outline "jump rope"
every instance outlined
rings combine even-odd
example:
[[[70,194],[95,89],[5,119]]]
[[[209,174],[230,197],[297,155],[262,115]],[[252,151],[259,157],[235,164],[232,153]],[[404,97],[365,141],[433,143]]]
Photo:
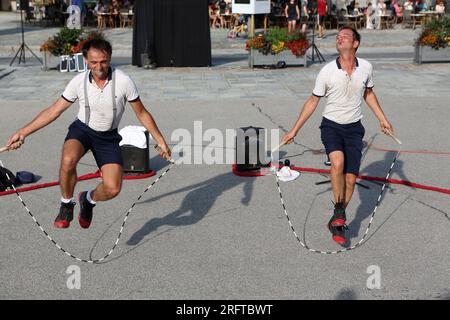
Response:
[[[356,244],[349,247],[333,251],[325,251],[312,248],[307,245],[305,240],[302,241],[297,234],[289,216],[282,193],[278,177],[279,176],[275,173],[277,188],[283,210],[292,232],[299,244],[307,250],[314,253],[325,254],[336,254],[352,250],[360,246],[364,241],[368,234],[376,212],[380,204],[383,195],[385,191],[387,182],[388,182],[393,168],[402,150],[402,142],[394,135],[388,132],[388,134],[394,141],[400,145],[399,150],[388,150],[391,151],[395,151],[396,153],[391,163],[388,171],[384,180],[375,206],[372,212],[370,220],[363,236]],[[265,112],[258,106],[254,103],[251,105],[256,109],[280,129],[286,133],[288,131],[283,127],[276,123],[270,115]],[[293,143],[307,149],[299,154],[290,157],[301,155],[308,151],[315,153],[317,151],[299,143],[294,140]],[[272,156],[283,144],[280,144],[271,151]],[[290,158],[289,156],[284,158]]]
[[[113,253],[117,246],[119,242],[124,229],[124,227],[128,218],[137,202],[141,199],[143,195],[157,183],[161,180],[163,176],[169,172],[175,164],[175,160],[169,158],[168,162],[170,163],[167,169],[160,174],[139,196],[136,200],[127,211],[121,225],[118,235],[114,244],[110,250],[106,255],[99,259],[92,260],[79,258],[60,246],[47,232],[41,225],[29,209],[12,182],[10,177],[6,172],[6,176],[9,181],[18,198],[27,212],[39,228],[52,243],[60,250],[65,254],[74,259],[81,262],[90,263],[99,263],[106,259]],[[6,146],[0,149],[0,153],[9,150]],[[162,151],[159,146],[155,145],[155,149],[158,151]],[[4,167],[3,163],[0,159],[0,165]]]
[[[402,146],[401,148],[402,143],[399,139],[392,134],[388,133],[389,136],[400,145],[386,175],[385,181],[382,186],[375,206],[371,214],[371,218],[363,236],[356,244],[339,250],[331,251],[325,251],[312,248],[307,245],[305,240],[302,241],[297,234],[294,227],[288,214],[277,174],[275,174],[277,188],[283,210],[292,232],[294,236],[301,246],[309,251],[314,253],[325,254],[336,254],[352,250],[358,247],[363,244],[365,239],[369,232],[371,226],[374,219],[375,214],[380,204],[383,195],[385,191],[387,182],[391,174],[393,168],[401,152]],[[271,151],[272,154],[284,144],[281,144]]]
[[[402,142],[392,134],[389,134],[391,138],[397,142],[401,147],[396,151],[396,154],[392,161],[383,184],[375,206],[372,212],[370,220],[363,236],[355,245],[335,251],[325,251],[312,248],[305,243],[307,241],[302,241],[297,234],[289,216],[282,193],[277,173],[275,175],[277,188],[283,210],[292,232],[295,237],[302,247],[311,252],[323,254],[336,254],[352,250],[360,246],[364,241],[368,234],[375,215],[380,203],[393,168],[401,152],[401,148]],[[168,168],[157,177],[139,196],[127,211],[121,225],[118,235],[114,244],[110,250],[106,255],[99,259],[92,260],[79,258],[60,246],[45,230],[36,219],[25,203],[13,184],[8,174],[6,174],[7,178],[11,183],[12,188],[25,209],[39,228],[45,235],[57,248],[70,257],[78,261],[88,263],[100,263],[111,255],[116,248],[119,242],[127,220],[137,202],[141,199],[143,195],[162,179],[162,177],[170,171],[175,164],[174,160],[170,158]],[[284,144],[281,144],[271,151],[272,155]],[[0,153],[8,150],[7,146],[0,149]],[[155,146],[155,150],[162,151],[159,147]],[[3,163],[0,159],[0,165],[4,167]],[[295,144],[307,147],[295,142],[294,142]]]

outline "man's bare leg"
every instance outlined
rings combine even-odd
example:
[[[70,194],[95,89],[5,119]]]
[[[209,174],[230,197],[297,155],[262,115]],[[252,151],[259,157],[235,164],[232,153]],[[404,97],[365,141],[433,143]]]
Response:
[[[118,164],[107,164],[102,166],[101,170],[102,174],[102,181],[91,194],[92,200],[96,202],[99,201],[106,201],[111,199],[115,197],[120,193],[122,184],[122,167]]]
[[[345,199],[344,206],[347,207],[347,206],[351,200],[352,196],[354,192],[357,176],[354,174],[350,173],[346,173],[345,176]]]
[[[335,203],[340,203],[345,201],[345,193],[346,189],[345,184],[346,184],[344,172],[344,155],[342,151],[334,151],[329,154],[329,158],[331,163],[331,177],[332,189]]]
[[[73,139],[69,139],[64,143],[63,148],[61,159],[59,179],[60,185],[61,194],[64,199],[72,199],[74,191],[77,180],[77,173],[76,168],[79,161],[85,153],[85,150],[82,144],[77,140]]]
[[[106,201],[116,197],[120,193],[122,184],[122,166],[118,164],[106,164],[101,167],[102,177],[102,181],[94,190],[80,193],[79,196],[80,208],[79,223],[82,228],[89,228],[93,217],[93,209],[97,201]]]
[[[344,155],[342,151],[335,151],[328,154],[331,162],[331,177],[333,194],[335,201],[335,206],[333,215],[328,224],[328,228],[332,234],[332,239],[341,245],[345,245],[347,241],[345,234],[346,225],[345,206],[347,188],[346,183],[346,176],[344,173]]]

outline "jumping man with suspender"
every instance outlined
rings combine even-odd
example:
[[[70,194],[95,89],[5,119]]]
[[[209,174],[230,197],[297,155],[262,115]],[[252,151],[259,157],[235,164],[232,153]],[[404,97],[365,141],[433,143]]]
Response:
[[[361,122],[363,100],[379,120],[381,131],[386,134],[393,135],[394,130],[383,111],[373,90],[374,86],[372,76],[373,67],[368,61],[356,57],[356,52],[360,44],[361,37],[357,30],[351,27],[342,27],[336,37],[336,48],[339,54],[338,58],[324,66],[318,74],[312,94],[305,103],[296,122],[291,130],[282,138],[282,142],[288,144],[292,142],[299,131],[315,111],[322,97],[327,97],[327,102],[320,127],[321,131],[321,138],[331,162],[331,177],[332,189],[335,205],[333,215],[328,223],[328,227],[332,235],[332,239],[341,245],[346,245],[348,241],[345,210],[352,197],[360,168],[365,130]]]
[[[131,105],[138,119],[154,138],[160,148],[160,155],[168,160],[171,156],[171,152],[165,141],[152,116],[140,100],[136,86],[128,75],[110,66],[112,50],[111,44],[105,40],[93,39],[85,43],[83,47],[83,54],[88,64],[90,70],[78,75],[71,80],[60,98],[51,106],[39,113],[37,117],[24,127],[11,136],[7,143],[7,147],[11,150],[20,148],[26,137],[49,124],[55,120],[78,99],[80,107],[76,120],[70,125],[63,147],[60,170],[60,186],[62,195],[60,211],[54,222],[54,226],[58,228],[67,228],[72,220],[75,203],[74,196],[74,191],[77,180],[76,165],[87,151],[91,150],[102,175],[102,182],[93,190],[81,192],[78,196],[80,208],[79,222],[82,228],[87,228],[91,225],[93,209],[97,201],[104,201],[114,198],[119,194],[122,184],[122,167],[123,163],[119,143],[121,139],[117,129],[127,102]]]

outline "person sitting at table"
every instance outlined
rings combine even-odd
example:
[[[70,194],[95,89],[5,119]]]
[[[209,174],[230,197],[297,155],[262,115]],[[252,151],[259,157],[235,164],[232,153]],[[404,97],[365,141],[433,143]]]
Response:
[[[97,15],[99,14],[97,13],[101,13],[105,12],[105,6],[102,0],[99,0],[96,5],[94,9],[94,14]]]
[[[227,3],[226,4],[225,0],[220,0],[217,4],[219,8],[219,13],[221,20],[220,19],[221,26],[222,28],[226,27],[226,21],[224,17],[222,16],[226,13]]]
[[[227,2],[226,4],[225,0],[220,0],[217,4],[219,8],[219,14],[221,15],[225,14],[226,6],[227,8]]]
[[[102,27],[102,21],[103,17],[102,17],[101,13],[104,13],[106,8],[105,7],[102,0],[99,0],[96,5],[94,9],[94,14],[97,18],[97,27],[100,28]]]
[[[126,10],[128,12],[132,6],[132,1],[126,0],[125,0],[122,5],[122,9]]]
[[[398,22],[399,18],[401,19],[399,20],[403,19],[403,10],[401,6],[399,5],[398,0],[393,0],[390,8],[393,14],[394,12]]]
[[[435,7],[435,11],[439,14],[444,14],[445,12],[445,5],[443,0],[438,0]]]
[[[111,5],[110,6],[109,10],[110,14],[109,23],[110,27],[115,28],[120,21],[120,7],[117,1],[118,0],[113,0]]]
[[[98,17],[97,18],[97,28],[101,28],[102,26],[102,21],[103,17],[102,17],[101,13],[105,12],[105,5],[104,5],[102,0],[99,0],[96,5],[94,9],[94,16]]]
[[[380,0],[377,5],[376,20],[377,29],[381,29],[381,16],[385,16],[386,14],[386,5],[384,0]]]
[[[373,30],[375,27],[375,9],[371,2],[369,2],[367,7],[364,12],[366,17],[366,28],[370,30]]]
[[[351,13],[352,15],[355,8],[355,0],[351,0],[349,4],[346,6],[347,10],[347,14],[351,15]]]
[[[223,20],[221,16],[220,15],[220,11],[216,3],[212,3],[208,6],[209,12],[210,20],[212,20],[212,24],[211,27],[216,29],[217,25],[218,22],[221,27],[223,24]]]
[[[427,3],[423,0],[418,0],[416,3],[416,11],[418,12],[427,11],[428,9]]]
[[[406,0],[403,5],[403,9],[404,11],[406,10],[413,11],[413,2],[410,0]]]
[[[225,14],[231,14],[232,12],[232,0],[225,0],[225,1],[227,5],[225,10]]]

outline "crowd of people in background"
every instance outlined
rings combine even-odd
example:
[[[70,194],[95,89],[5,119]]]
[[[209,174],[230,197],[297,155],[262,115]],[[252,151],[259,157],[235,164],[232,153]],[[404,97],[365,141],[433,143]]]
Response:
[[[232,0],[215,0],[213,1],[209,1],[208,7],[211,25],[212,28],[223,28],[227,27],[227,21],[225,17],[232,13]]]
[[[301,31],[305,32],[308,26],[314,25],[318,28],[319,38],[325,37],[325,24],[327,21],[329,25],[336,24],[341,16],[360,17],[365,21],[360,25],[364,25],[368,29],[381,29],[381,25],[382,17],[391,17],[390,20],[396,23],[403,22],[404,11],[415,14],[425,12],[432,13],[436,13],[438,18],[445,13],[445,0],[432,0],[427,2],[427,0],[359,0],[347,0],[344,5],[337,6],[337,1],[329,0],[272,0],[272,7],[276,10],[278,7],[278,16],[282,15],[287,21],[287,28],[290,31],[296,28],[296,24],[301,24]],[[274,15],[274,9],[270,15]]]
[[[408,15],[424,12],[433,12],[432,10],[439,15],[443,15],[445,12],[445,5],[443,0],[437,0],[435,5],[428,6],[427,2],[424,0],[406,0],[402,3],[398,0],[378,0],[377,6],[374,2],[369,2],[367,7],[364,12],[366,16],[366,25],[367,29],[380,29],[381,16],[384,16],[391,12],[396,21],[402,22],[406,14],[404,13],[408,12]]]
[[[99,0],[93,10],[93,14],[97,17],[97,25],[102,28],[104,23],[107,22],[108,27],[116,27],[120,25],[121,17],[121,13],[132,14],[134,9],[134,0],[113,0],[108,3],[103,1],[104,0]],[[102,21],[106,18],[101,14],[108,13],[107,20],[108,21]]]
[[[394,15],[396,23],[404,20],[404,12],[416,13],[433,11],[442,16],[445,12],[445,0],[359,0],[348,0],[343,7],[341,2],[339,9],[335,0],[271,0],[271,11],[268,16],[270,24],[278,24],[287,27],[289,32],[298,28],[304,33],[313,26],[317,27],[319,38],[325,37],[326,23],[330,26],[342,15],[358,15],[363,17],[365,28],[370,29],[380,29],[380,17],[388,13]],[[49,0],[45,7],[45,11],[41,14],[48,21],[63,24],[68,15],[64,14],[70,5],[78,5],[81,10],[81,26],[90,25],[100,27],[117,27],[121,25],[121,14],[126,12],[131,16],[134,10],[134,0],[100,0],[96,2],[81,0]],[[247,23],[248,16],[232,12],[232,0],[208,0],[208,8],[211,28],[222,28],[231,29],[241,27]],[[27,12],[26,21],[31,20],[34,11]]]
[[[50,0],[42,6],[32,2],[30,7],[26,14],[26,21],[30,22],[37,19],[37,16],[49,23],[64,25],[68,15],[67,11],[70,6],[77,5],[80,9],[80,22],[81,26],[99,26],[102,14],[107,14],[108,16],[107,26],[112,27],[116,27],[120,25],[120,14],[125,12],[129,13],[133,13],[134,9],[134,0],[98,0],[98,2],[81,0]]]

